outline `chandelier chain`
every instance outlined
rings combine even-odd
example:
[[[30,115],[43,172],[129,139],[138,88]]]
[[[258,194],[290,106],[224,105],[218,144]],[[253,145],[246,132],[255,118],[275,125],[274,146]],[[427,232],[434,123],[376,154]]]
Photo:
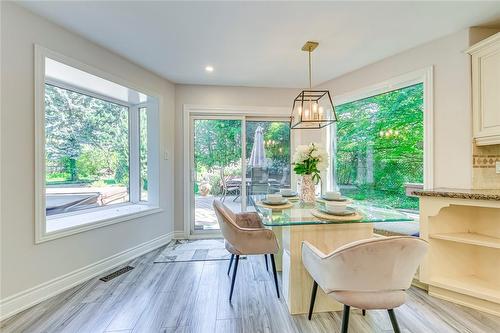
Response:
[[[312,69],[311,60],[311,50],[310,48],[308,52],[309,58],[309,89],[312,89],[312,71],[311,67]]]

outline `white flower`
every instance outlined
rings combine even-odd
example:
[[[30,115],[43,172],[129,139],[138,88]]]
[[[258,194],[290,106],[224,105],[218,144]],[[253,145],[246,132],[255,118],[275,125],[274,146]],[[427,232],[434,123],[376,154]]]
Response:
[[[297,146],[294,154],[292,160],[297,170],[295,171],[299,174],[309,174],[315,176],[319,181],[320,177],[319,172],[325,171],[328,167],[329,163],[329,157],[327,152],[325,148],[319,143],[314,143],[314,142],[308,145],[301,145]]]
[[[296,151],[304,155],[308,154],[310,150],[308,146],[306,145],[299,145],[298,147],[297,145]]]

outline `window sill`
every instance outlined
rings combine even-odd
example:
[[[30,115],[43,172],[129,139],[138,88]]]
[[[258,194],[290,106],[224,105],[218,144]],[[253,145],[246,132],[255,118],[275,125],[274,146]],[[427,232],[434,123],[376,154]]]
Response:
[[[114,207],[100,209],[94,211],[57,217],[52,217],[46,218],[45,225],[45,232],[35,240],[36,244],[51,240],[102,227],[113,224],[161,212],[163,211],[161,208],[144,204],[128,204]]]

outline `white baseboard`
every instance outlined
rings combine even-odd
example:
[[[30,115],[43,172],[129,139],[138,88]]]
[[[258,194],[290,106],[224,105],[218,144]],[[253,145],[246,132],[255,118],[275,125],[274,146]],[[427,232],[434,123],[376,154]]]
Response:
[[[206,232],[208,233],[204,233],[192,234],[187,237],[184,238],[187,239],[194,240],[207,239],[218,239],[216,238],[222,239],[223,237],[221,233],[219,232]]]
[[[154,239],[99,261],[93,264],[84,267],[46,282],[34,287],[0,300],[0,321],[9,317],[73,287],[127,262],[137,257],[153,250],[166,244],[172,240],[174,236],[174,231]]]

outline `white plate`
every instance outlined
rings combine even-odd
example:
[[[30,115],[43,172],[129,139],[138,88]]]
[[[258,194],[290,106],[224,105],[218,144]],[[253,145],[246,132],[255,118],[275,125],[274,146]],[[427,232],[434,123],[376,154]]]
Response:
[[[274,206],[287,204],[288,202],[288,200],[286,199],[282,199],[281,201],[275,202],[269,201],[266,199],[262,200],[262,201],[264,204]]]
[[[346,216],[353,215],[357,212],[356,211],[354,208],[350,207],[346,207],[346,208],[344,211],[340,212],[335,212],[329,211],[325,208],[323,207],[319,207],[318,210],[323,213],[330,215],[341,216]]]

